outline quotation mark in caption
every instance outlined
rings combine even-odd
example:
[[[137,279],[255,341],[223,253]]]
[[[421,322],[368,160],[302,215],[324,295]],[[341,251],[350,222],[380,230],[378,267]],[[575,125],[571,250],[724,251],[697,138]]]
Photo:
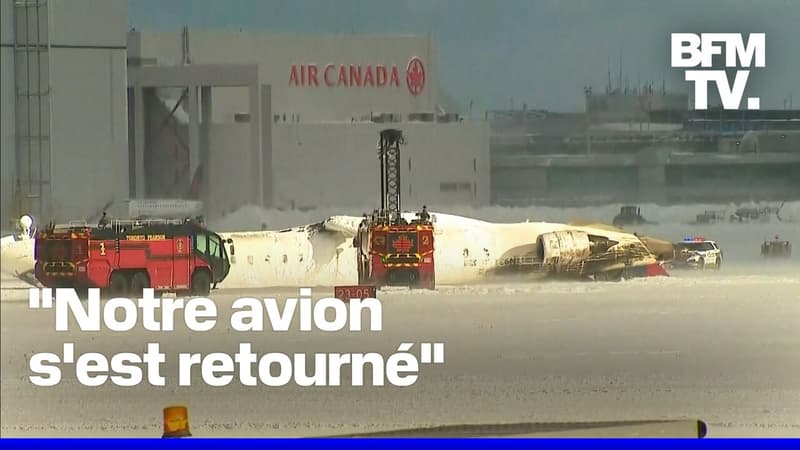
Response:
[[[51,288],[47,288],[41,289],[41,299],[40,296],[40,289],[29,289],[29,308],[33,309],[44,308],[53,308],[53,297]]]
[[[439,364],[444,363],[444,343],[421,343],[420,346],[421,349],[420,362],[424,364],[434,363],[435,364]]]

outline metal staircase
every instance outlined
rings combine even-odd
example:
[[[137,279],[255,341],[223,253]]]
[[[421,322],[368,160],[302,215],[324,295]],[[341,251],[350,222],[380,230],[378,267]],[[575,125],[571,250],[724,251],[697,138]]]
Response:
[[[43,221],[50,217],[51,181],[51,115],[50,52],[49,13],[47,0],[15,0],[13,11],[13,53],[15,93],[15,115],[16,119],[15,140],[16,183],[15,188],[16,204],[19,214],[31,214]]]

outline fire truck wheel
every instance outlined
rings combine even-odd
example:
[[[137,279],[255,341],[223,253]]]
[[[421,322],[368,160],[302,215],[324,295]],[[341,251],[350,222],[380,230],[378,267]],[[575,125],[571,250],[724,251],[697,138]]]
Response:
[[[143,272],[138,272],[133,275],[131,282],[131,291],[137,295],[141,294],[143,290],[150,287],[149,279],[147,274]]]
[[[123,273],[117,272],[113,272],[110,277],[108,287],[109,294],[115,296],[119,296],[127,294],[129,286],[127,277]]]
[[[209,295],[211,288],[211,281],[209,273],[204,270],[200,270],[195,272],[192,276],[192,281],[191,290],[192,294],[197,295]]]

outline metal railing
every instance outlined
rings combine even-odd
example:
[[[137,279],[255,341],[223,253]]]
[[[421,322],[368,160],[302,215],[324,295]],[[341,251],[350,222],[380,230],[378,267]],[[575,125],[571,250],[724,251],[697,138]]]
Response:
[[[117,231],[127,230],[157,225],[180,225],[190,222],[199,223],[190,219],[174,219],[152,218],[145,219],[111,219],[105,224],[91,224],[85,220],[71,220],[64,224],[54,224],[52,228],[57,229],[95,228],[104,229],[111,229]]]

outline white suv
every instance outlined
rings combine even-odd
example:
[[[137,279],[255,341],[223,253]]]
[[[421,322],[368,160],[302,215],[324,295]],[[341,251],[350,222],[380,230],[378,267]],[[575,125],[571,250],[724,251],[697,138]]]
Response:
[[[701,237],[692,236],[688,236],[681,242],[675,244],[675,258],[674,262],[677,267],[686,267],[701,270],[708,268],[720,269],[723,257],[723,253],[718,245],[715,241],[707,240]]]

